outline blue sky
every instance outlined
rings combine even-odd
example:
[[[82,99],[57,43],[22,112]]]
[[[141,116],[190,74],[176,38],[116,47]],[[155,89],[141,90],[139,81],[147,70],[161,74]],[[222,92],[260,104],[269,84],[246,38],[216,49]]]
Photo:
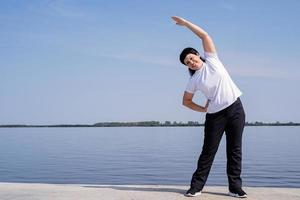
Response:
[[[31,0],[26,1],[4,0],[0,2],[0,87],[1,94],[0,103],[0,124],[35,124],[86,123],[91,124],[103,121],[142,121],[146,120],[171,121],[204,121],[204,114],[191,111],[181,105],[182,95],[189,77],[186,68],[179,63],[178,56],[184,47],[193,46],[203,52],[200,40],[186,29],[175,25],[171,20],[172,15],[181,16],[203,27],[214,39],[219,56],[243,94],[242,99],[249,122],[257,121],[276,122],[300,121],[300,97],[299,88],[300,74],[298,57],[300,59],[300,29],[299,25],[300,13],[300,2],[295,0],[263,1],[254,0],[248,1],[228,0],[212,1],[206,0],[176,1],[148,1],[134,0],[130,1],[62,0]],[[201,105],[206,101],[199,92],[195,97],[195,101]]]

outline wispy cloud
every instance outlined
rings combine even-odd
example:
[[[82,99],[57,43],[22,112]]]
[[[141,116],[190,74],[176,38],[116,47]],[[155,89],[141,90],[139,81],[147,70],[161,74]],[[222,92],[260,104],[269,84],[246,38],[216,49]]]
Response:
[[[226,61],[225,65],[233,75],[248,77],[263,77],[270,78],[287,79],[300,80],[300,70],[298,66],[297,68],[297,63],[294,63],[291,61],[288,63],[278,59],[274,60],[271,56],[266,55],[262,55],[254,53],[249,54],[238,52],[226,52],[223,57],[223,61]]]
[[[114,53],[103,53],[99,54],[98,52],[100,51],[89,51],[91,52],[86,53],[88,52],[84,53],[92,56],[96,56],[98,57],[100,56],[104,58],[120,60],[135,62],[145,63],[152,64],[159,66],[168,67],[173,67],[177,65],[180,65],[178,60],[169,55],[163,56],[165,55],[155,54],[149,54],[137,52],[131,51],[133,52],[126,52],[122,53],[118,52],[118,54]]]
[[[262,77],[268,78],[285,79],[300,80],[300,70],[298,69],[296,69],[292,71],[285,68],[271,67],[264,66],[260,65],[252,66],[247,66],[243,65],[245,66],[237,67],[234,68],[230,67],[228,68],[232,75],[240,76],[245,77],[259,77],[264,78]]]
[[[270,64],[264,60],[258,61],[261,63],[256,63],[248,64],[245,58],[244,62],[237,64],[232,62],[224,65],[229,71],[231,75],[245,77],[275,78],[278,79],[287,79],[300,80],[300,69],[292,67],[293,70]],[[135,62],[150,63],[159,66],[168,67],[172,67],[180,65],[179,61],[174,57],[169,55],[165,55],[144,54],[136,52],[129,53],[108,54],[103,54],[100,56],[112,59],[123,60]]]
[[[87,15],[87,13],[77,6],[72,5],[72,1],[60,0],[46,0],[48,1],[43,1],[38,5],[34,5],[34,7],[31,7],[31,11],[32,9],[33,11],[41,14],[45,14],[53,16],[58,16],[68,18],[79,18],[86,17]]]
[[[219,5],[220,7],[226,10],[231,12],[237,10],[237,7],[234,5],[226,1],[222,1],[224,2],[220,2]]]
[[[73,8],[72,8],[69,6],[67,4],[65,0],[52,0],[50,1],[49,1],[48,5],[50,9],[50,10],[59,15],[65,17],[72,18],[83,17],[84,15],[84,13],[80,10]]]

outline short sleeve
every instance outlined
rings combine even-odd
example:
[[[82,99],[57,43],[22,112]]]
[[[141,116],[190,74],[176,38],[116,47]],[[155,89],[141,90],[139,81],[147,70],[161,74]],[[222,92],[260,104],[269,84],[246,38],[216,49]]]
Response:
[[[208,66],[212,66],[214,68],[224,68],[224,67],[221,61],[220,61],[218,56],[217,53],[204,52],[204,55],[206,63],[210,65]]]
[[[204,55],[205,59],[219,59],[217,53],[205,52],[204,51]]]
[[[187,84],[185,91],[191,93],[193,93],[193,95],[196,91],[196,85],[194,81],[192,80],[194,79],[190,79],[188,83]]]

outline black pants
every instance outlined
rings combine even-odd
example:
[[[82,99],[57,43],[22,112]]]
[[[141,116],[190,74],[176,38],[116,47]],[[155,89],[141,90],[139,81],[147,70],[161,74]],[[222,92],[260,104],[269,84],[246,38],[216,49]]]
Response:
[[[227,173],[229,185],[229,189],[237,189],[242,187],[242,181],[240,176],[241,172],[242,148],[242,135],[244,127],[245,121],[245,115],[243,107],[239,97],[233,104],[226,108],[216,113],[209,114],[209,113],[206,114],[204,143],[201,154],[198,161],[197,169],[194,173],[191,182],[191,187],[198,190],[202,190],[204,186],[208,176],[216,153],[224,131],[225,131],[226,135],[227,168]]]

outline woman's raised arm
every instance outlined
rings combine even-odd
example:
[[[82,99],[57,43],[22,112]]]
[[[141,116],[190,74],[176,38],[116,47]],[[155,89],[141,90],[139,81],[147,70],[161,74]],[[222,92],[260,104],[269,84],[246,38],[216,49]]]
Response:
[[[206,31],[205,31],[200,27],[188,21],[183,18],[177,16],[173,16],[172,18],[176,23],[178,25],[187,27],[189,29],[199,37],[202,41],[203,48],[205,52],[212,53],[216,53],[216,49],[214,43],[212,39]]]

